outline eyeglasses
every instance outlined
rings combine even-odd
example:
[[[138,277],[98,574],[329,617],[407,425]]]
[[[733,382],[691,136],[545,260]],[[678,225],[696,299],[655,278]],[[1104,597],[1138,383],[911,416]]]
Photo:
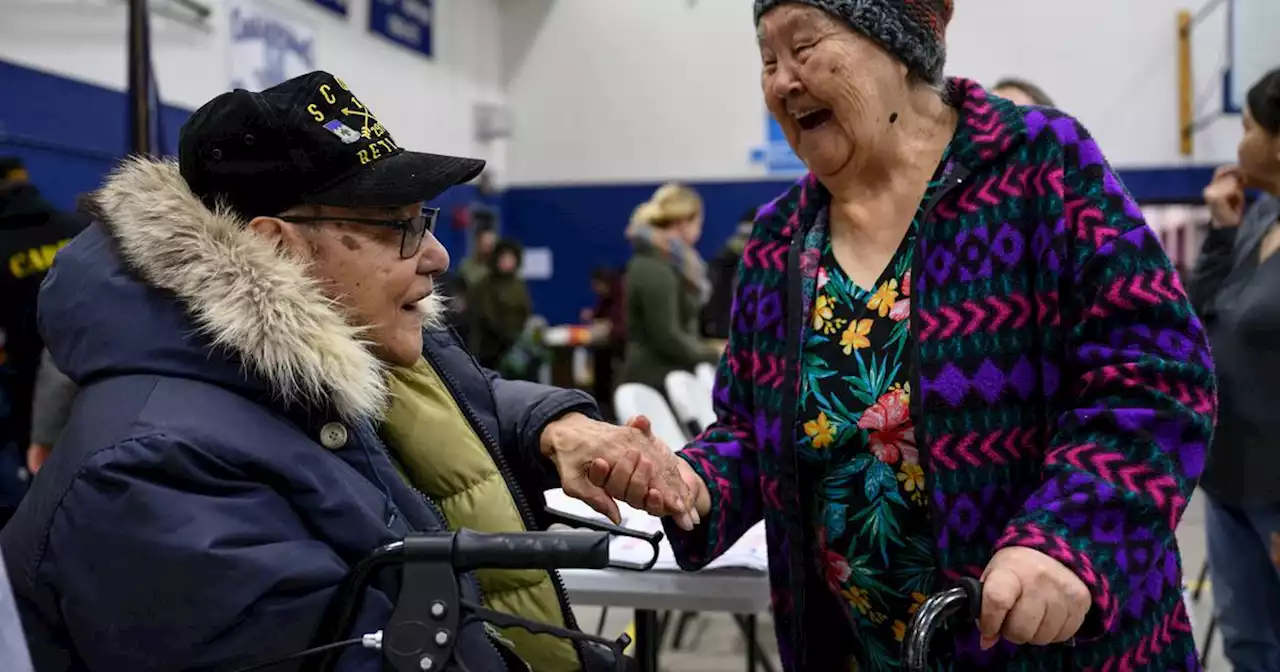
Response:
[[[424,207],[418,215],[408,219],[381,219],[334,216],[330,217],[286,216],[278,218],[284,221],[303,224],[325,222],[346,222],[398,229],[402,232],[400,254],[402,259],[410,259],[417,255],[426,234],[434,234],[440,210],[438,208]]]

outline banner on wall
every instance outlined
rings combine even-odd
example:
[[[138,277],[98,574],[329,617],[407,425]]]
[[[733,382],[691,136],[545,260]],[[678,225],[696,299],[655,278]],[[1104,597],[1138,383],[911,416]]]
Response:
[[[316,69],[314,31],[268,6],[247,0],[233,0],[229,5],[230,33],[231,87],[259,91]]]
[[[348,8],[349,0],[307,0],[307,1],[344,17],[348,16]]]
[[[430,58],[433,54],[432,26],[433,22],[433,0],[372,0],[370,7],[369,30]]]
[[[763,147],[751,151],[751,162],[763,165],[769,174],[775,174],[798,175],[807,172],[807,167],[795,154],[788,143],[781,127],[771,114],[765,111],[765,143]]]

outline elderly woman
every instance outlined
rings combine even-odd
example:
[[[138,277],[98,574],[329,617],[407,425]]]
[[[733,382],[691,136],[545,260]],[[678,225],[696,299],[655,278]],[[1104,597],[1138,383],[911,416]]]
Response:
[[[715,387],[718,421],[680,454],[697,500],[697,525],[667,525],[680,564],[689,571],[703,567],[763,518],[767,527],[776,632],[787,670],[898,669],[905,626],[926,596],[966,576],[986,584],[979,621],[954,626],[933,642],[939,668],[1184,670],[1196,667],[1194,643],[1181,596],[1182,574],[1174,532],[1202,468],[1216,408],[1215,384],[1205,337],[1168,258],[1093,140],[1077,121],[1053,109],[1019,107],[965,79],[942,80],[944,31],[952,12],[951,0],[756,0],[764,98],[810,173],[760,213],[743,257],[729,344]],[[644,506],[648,473],[596,461],[589,476],[615,495]]]

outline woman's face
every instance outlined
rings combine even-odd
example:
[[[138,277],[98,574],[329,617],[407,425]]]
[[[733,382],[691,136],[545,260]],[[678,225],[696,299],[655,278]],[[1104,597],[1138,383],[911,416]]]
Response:
[[[1246,108],[1243,115],[1244,133],[1238,148],[1238,157],[1241,170],[1249,186],[1261,188],[1273,189],[1280,184],[1280,135],[1272,135],[1256,121],[1250,110]]]
[[[677,225],[676,233],[684,243],[691,246],[696,245],[701,236],[703,224],[703,216],[699,214],[687,219]]]
[[[906,88],[907,67],[871,41],[817,8],[788,3],[766,13],[759,22],[758,33],[762,64],[762,87],[768,109],[777,119],[791,147],[819,178],[837,173],[852,162],[874,155],[874,144],[892,122],[894,110],[889,109]]]

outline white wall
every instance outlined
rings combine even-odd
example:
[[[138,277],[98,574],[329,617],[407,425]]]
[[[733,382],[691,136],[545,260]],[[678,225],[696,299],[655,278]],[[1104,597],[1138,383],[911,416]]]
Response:
[[[515,184],[752,178],[764,173],[749,161],[750,149],[762,145],[764,126],[751,3],[745,0],[505,0],[502,20],[503,68],[509,102],[515,115],[515,136],[507,143],[508,180]],[[1175,16],[1178,9],[1202,3],[1183,0],[1076,0],[983,0],[959,3],[950,29],[948,73],[970,77],[989,84],[1006,75],[1019,75],[1041,83],[1063,108],[1082,119],[1098,138],[1113,164],[1126,167],[1214,163],[1232,158],[1239,135],[1239,119],[1224,119],[1196,137],[1197,154],[1189,161],[1178,154]],[[1194,40],[1196,77],[1204,115],[1219,108],[1222,95],[1218,72],[1225,60],[1225,12],[1219,11],[1197,29]]]
[[[478,102],[502,102],[498,40],[499,0],[438,0],[435,4],[435,57],[433,61],[367,32],[368,1],[350,2],[350,13],[345,19],[299,0],[258,0],[262,4],[315,30],[317,66],[341,77],[377,114],[403,147],[484,157],[500,172],[503,154],[500,146],[483,147],[473,140],[472,105]],[[126,89],[126,9],[118,0],[0,0],[0,60],[119,90]],[[223,0],[200,0],[214,9],[207,32],[157,17],[152,22],[153,56],[160,91],[166,103],[193,109],[229,87],[228,19]]]

